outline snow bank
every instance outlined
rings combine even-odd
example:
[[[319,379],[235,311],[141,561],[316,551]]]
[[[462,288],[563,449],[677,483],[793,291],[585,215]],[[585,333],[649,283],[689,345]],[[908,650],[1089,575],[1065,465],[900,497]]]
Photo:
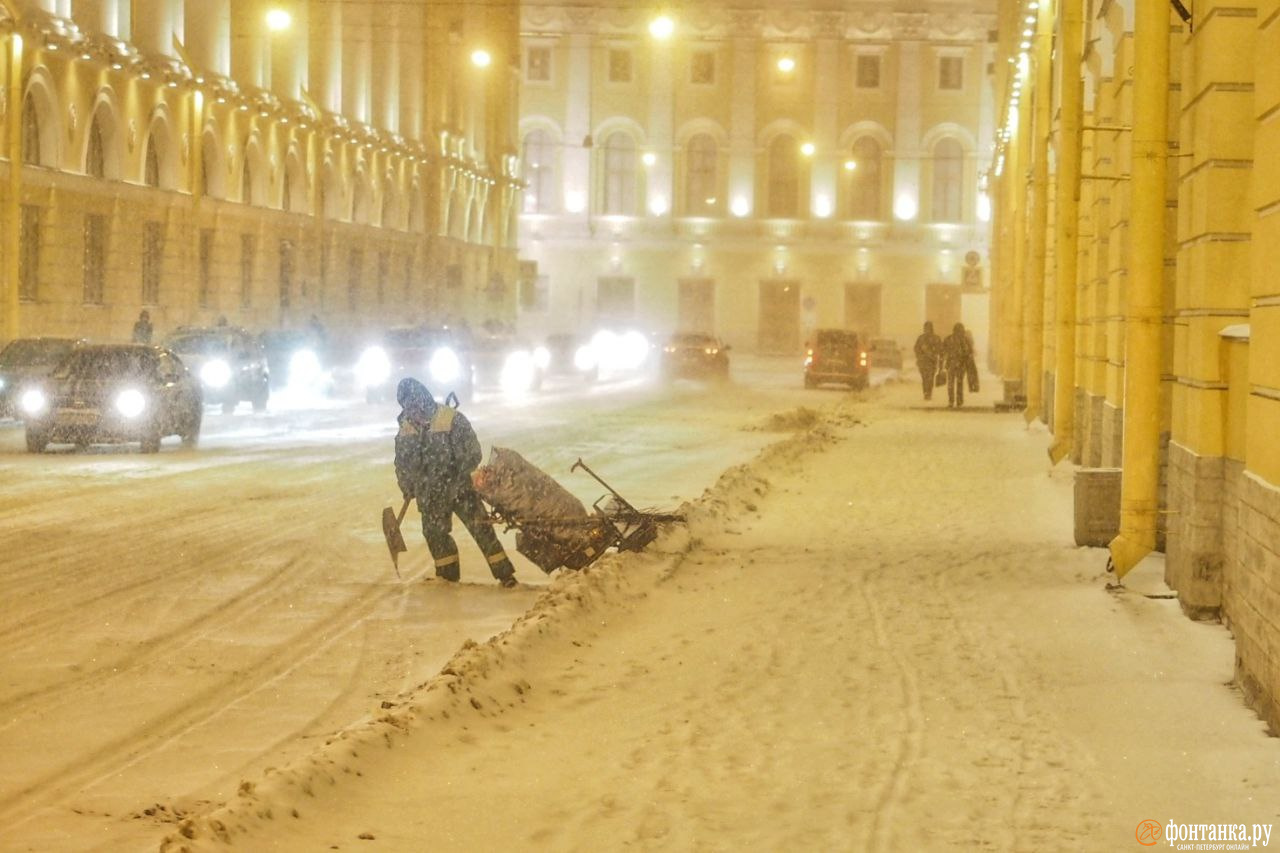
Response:
[[[670,527],[642,554],[610,554],[580,572],[559,572],[529,610],[506,631],[481,644],[467,640],[436,676],[382,704],[375,715],[330,737],[308,757],[287,766],[267,769],[260,778],[241,781],[236,799],[179,821],[177,831],[164,838],[159,848],[166,853],[216,849],[253,833],[254,828],[277,820],[303,820],[362,776],[377,773],[379,754],[397,748],[436,723],[473,715],[493,718],[522,703],[533,685],[525,680],[526,663],[548,650],[607,625],[611,610],[642,600],[653,586],[672,576],[703,539],[719,534],[740,515],[756,511],[758,501],[769,492],[771,475],[794,470],[800,461],[839,440],[833,425],[860,423],[848,410],[855,397],[820,411],[803,407],[766,418],[764,429],[798,432],[766,447],[752,462],[727,469],[702,496],[679,507],[688,523]]]

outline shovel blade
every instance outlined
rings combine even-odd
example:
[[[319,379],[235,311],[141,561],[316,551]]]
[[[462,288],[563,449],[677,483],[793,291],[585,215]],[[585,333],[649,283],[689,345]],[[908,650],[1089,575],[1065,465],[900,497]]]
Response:
[[[393,509],[389,507],[385,507],[382,514],[382,526],[384,534],[393,563],[398,572],[398,554],[407,551],[400,529],[400,523]]]

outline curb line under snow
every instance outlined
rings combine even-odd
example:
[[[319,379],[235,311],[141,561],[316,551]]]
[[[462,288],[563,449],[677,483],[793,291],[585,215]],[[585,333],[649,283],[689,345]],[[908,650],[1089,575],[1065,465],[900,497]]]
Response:
[[[256,781],[242,780],[236,798],[186,819],[159,843],[162,853],[176,853],[204,847],[210,842],[224,844],[275,818],[299,817],[297,811],[284,805],[298,793],[312,798],[317,788],[334,788],[344,776],[350,776],[362,750],[380,746],[389,750],[416,729],[454,713],[491,715],[518,704],[533,686],[519,677],[521,658],[537,656],[547,645],[560,641],[573,616],[642,598],[648,589],[673,575],[706,534],[724,527],[726,520],[755,509],[755,502],[768,493],[770,482],[767,475],[824,449],[838,439],[831,426],[843,422],[840,406],[826,407],[816,419],[811,410],[804,410],[806,428],[765,447],[751,461],[728,468],[700,497],[681,506],[687,524],[666,529],[644,553],[611,554],[581,572],[562,572],[511,627],[480,644],[467,640],[436,676],[384,703],[378,713],[332,735],[313,752],[282,768],[267,768]],[[497,678],[506,662],[516,663],[503,679]]]

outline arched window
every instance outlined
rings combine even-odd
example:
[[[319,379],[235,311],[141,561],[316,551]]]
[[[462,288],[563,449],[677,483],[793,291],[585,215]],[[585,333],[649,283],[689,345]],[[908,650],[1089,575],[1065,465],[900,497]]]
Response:
[[[160,187],[160,163],[156,140],[153,133],[148,135],[144,166],[144,182],[147,186],[156,188]]]
[[[776,137],[771,143],[768,150],[768,216],[778,218],[791,218],[797,216],[799,208],[799,171],[798,164],[799,150],[794,138],[786,134]]]
[[[607,138],[604,148],[604,182],[603,213],[607,215],[634,215],[636,207],[636,164],[635,144],[630,136],[622,132],[614,132]]]
[[[882,216],[881,206],[882,194],[882,158],[880,145],[871,137],[862,137],[855,142],[852,148],[852,169],[846,168],[848,195],[848,211],[850,219],[859,220],[880,220]]]
[[[102,130],[102,124],[96,114],[90,125],[85,165],[85,172],[88,176],[101,179],[106,177],[106,164],[105,143]]]
[[[558,201],[555,194],[556,176],[555,149],[549,133],[541,128],[530,131],[525,137],[522,161],[524,179],[527,184],[523,200],[523,211],[527,213],[549,213],[556,209]]]
[[[950,138],[940,140],[935,146],[933,153],[932,220],[936,222],[960,222],[963,217],[963,166],[964,160],[963,149],[957,140]]]
[[[717,195],[717,146],[714,138],[707,134],[698,134],[690,139],[686,145],[685,208],[689,215],[713,215],[718,200]]]
[[[24,101],[21,120],[21,140],[22,162],[29,165],[43,165],[42,156],[39,117],[36,108],[34,97],[28,94]]]

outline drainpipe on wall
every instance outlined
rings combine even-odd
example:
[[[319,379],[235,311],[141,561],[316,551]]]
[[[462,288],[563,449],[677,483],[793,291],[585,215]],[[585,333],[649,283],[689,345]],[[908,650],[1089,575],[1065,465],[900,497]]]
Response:
[[[1060,105],[1055,203],[1056,373],[1054,389],[1053,442],[1048,452],[1052,463],[1056,465],[1071,452],[1074,443],[1076,375],[1078,243],[1081,156],[1082,104],[1083,0],[1064,0],[1061,11],[1059,50],[1060,62]]]
[[[1170,12],[1166,0],[1136,0],[1134,35],[1134,114],[1130,211],[1131,241],[1125,322],[1125,372],[1120,534],[1110,543],[1111,564],[1120,579],[1155,547],[1158,498],[1162,314],[1169,80]]]
[[[7,149],[9,164],[8,192],[4,208],[3,221],[5,226],[4,247],[4,316],[3,331],[5,339],[12,340],[20,335],[19,294],[21,207],[23,157],[21,148],[23,100],[22,84],[23,40],[18,30],[19,16],[11,0],[3,0],[3,5],[12,20],[14,29],[9,38],[7,101]]]
[[[1034,39],[1034,77],[1027,88],[1034,96],[1034,112],[1032,119],[1030,199],[1031,215],[1028,224],[1030,235],[1029,260],[1026,272],[1024,296],[1025,313],[1026,403],[1024,417],[1028,424],[1041,417],[1043,409],[1044,335],[1046,261],[1048,218],[1048,161],[1052,99],[1052,47],[1055,4],[1048,0],[1040,0]]]

